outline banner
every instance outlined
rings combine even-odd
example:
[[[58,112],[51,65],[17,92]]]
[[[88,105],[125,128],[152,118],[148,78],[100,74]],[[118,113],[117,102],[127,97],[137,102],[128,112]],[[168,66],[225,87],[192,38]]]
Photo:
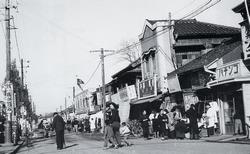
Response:
[[[177,74],[173,76],[169,76],[167,77],[168,81],[169,91],[171,93],[173,93],[181,91],[181,89]]]
[[[154,78],[147,79],[142,81],[138,83],[138,99],[140,99],[152,97],[157,95],[156,79],[156,77],[152,77]]]
[[[131,85],[126,87],[127,91],[127,95],[130,100],[138,98],[137,97],[135,85]]]
[[[122,101],[126,101],[129,100],[128,93],[127,92],[127,88],[121,88],[123,89],[118,89],[118,93],[120,97],[121,102]]]
[[[97,97],[97,105],[102,105],[102,96],[101,92],[98,92],[96,93]]]

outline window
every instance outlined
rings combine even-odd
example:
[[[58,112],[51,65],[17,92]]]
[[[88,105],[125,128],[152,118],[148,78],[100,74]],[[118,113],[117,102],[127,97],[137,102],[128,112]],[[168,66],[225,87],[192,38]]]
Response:
[[[182,59],[188,59],[188,56],[186,55],[182,55]]]

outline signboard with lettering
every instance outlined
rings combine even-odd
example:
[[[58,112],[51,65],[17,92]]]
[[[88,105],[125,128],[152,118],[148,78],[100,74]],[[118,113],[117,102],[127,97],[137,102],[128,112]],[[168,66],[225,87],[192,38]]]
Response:
[[[229,79],[234,78],[240,75],[240,62],[238,61],[236,62],[234,62],[223,66],[216,69],[216,78],[218,81],[225,80]]]
[[[152,97],[157,95],[157,90],[156,77],[152,77],[154,78],[150,78],[142,81],[138,83],[138,99],[140,99]]]
[[[128,93],[127,92],[127,88],[121,88],[123,89],[119,89],[118,91],[120,98],[120,100],[125,101],[129,100]]]
[[[242,44],[243,50],[244,60],[246,60],[250,59],[250,27],[248,22],[246,21],[244,22],[243,23],[241,28],[242,34]]]
[[[173,93],[181,91],[181,89],[177,74],[173,76],[169,76],[167,77],[169,90],[170,93]]]
[[[127,89],[127,94],[130,100],[137,98],[136,90],[135,85],[131,85],[126,87]]]

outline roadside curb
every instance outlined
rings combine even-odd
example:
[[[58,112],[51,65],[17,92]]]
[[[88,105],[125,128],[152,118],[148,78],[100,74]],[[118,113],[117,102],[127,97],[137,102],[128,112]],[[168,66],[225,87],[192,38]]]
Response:
[[[246,142],[234,141],[223,141],[217,140],[219,141],[213,140],[204,140],[207,142],[221,143],[227,143],[240,144],[246,144],[250,145],[250,142]]]
[[[24,142],[24,140],[22,140],[20,144],[15,147],[13,151],[5,153],[8,154],[16,154],[23,144]]]

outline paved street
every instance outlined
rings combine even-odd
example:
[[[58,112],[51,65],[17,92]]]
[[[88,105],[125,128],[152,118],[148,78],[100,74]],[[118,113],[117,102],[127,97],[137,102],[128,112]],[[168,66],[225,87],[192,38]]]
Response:
[[[54,153],[77,154],[95,154],[104,153],[124,154],[122,153],[139,154],[163,153],[176,154],[215,154],[213,153],[220,154],[250,154],[250,146],[246,144],[240,144],[218,143],[212,143],[203,141],[179,140],[168,140],[163,142],[159,140],[155,139],[150,140],[146,141],[142,139],[131,139],[131,141],[134,145],[130,147],[124,147],[117,149],[113,149],[103,150],[102,146],[103,142],[101,141],[93,140],[85,138],[79,135],[71,134],[67,134],[65,137],[67,146],[66,149],[60,150],[56,150],[55,140],[54,138],[50,139],[41,139],[33,141],[32,146],[30,147],[24,147],[20,149],[18,153],[23,154],[50,154]]]

